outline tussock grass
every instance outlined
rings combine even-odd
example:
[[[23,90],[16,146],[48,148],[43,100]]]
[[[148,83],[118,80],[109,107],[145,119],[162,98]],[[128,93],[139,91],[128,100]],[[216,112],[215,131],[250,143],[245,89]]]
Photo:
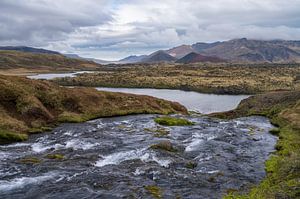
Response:
[[[49,82],[40,80],[32,80],[20,77],[0,76],[0,143],[8,143],[16,141],[22,141],[27,139],[27,135],[22,133],[32,134],[50,130],[49,126],[52,126],[62,122],[83,122],[92,119],[103,117],[117,116],[133,114],[148,114],[152,113],[159,114],[180,113],[187,114],[187,110],[179,104],[156,98],[147,96],[140,96],[131,94],[127,94],[95,91],[95,89],[87,88],[65,88]]]

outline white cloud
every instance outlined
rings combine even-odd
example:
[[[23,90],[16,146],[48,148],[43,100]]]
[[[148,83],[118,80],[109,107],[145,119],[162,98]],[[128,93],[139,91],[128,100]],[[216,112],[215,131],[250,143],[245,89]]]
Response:
[[[185,43],[189,44],[201,41],[214,41],[245,37],[257,39],[300,39],[300,0],[294,0],[202,0],[166,0],[162,1],[158,0],[131,0],[127,1],[115,0],[111,1],[105,0],[59,0],[55,1],[45,0],[1,0],[0,5],[0,45],[29,45],[49,48],[54,50],[71,51],[92,57],[111,59],[120,58],[127,55],[149,53],[155,50],[164,49]]]

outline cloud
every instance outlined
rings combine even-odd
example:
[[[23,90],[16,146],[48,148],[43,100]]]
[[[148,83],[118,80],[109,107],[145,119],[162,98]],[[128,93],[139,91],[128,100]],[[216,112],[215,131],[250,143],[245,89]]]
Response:
[[[59,0],[55,1],[47,0],[1,0],[0,5],[0,45],[30,45],[68,52],[74,52],[92,57],[111,59],[119,58],[131,54],[142,54],[183,44],[190,44],[201,41],[208,42],[245,37],[256,39],[287,39],[300,40],[300,1],[296,0],[215,0],[166,0],[162,1],[158,0],[147,1],[143,0],[130,0],[126,1],[116,0]]]

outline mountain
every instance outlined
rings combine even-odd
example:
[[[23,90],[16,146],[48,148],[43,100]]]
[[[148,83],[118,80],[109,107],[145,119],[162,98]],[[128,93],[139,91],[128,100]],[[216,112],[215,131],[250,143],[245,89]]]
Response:
[[[217,41],[219,42],[209,43],[207,43],[199,42],[192,45],[191,47],[194,51],[195,52],[201,52],[205,50],[216,46],[220,44],[222,42]]]
[[[245,38],[237,39],[218,43],[218,44],[212,47],[203,50],[197,51],[204,55],[211,56],[215,56],[232,61],[241,62],[300,62],[300,54],[293,50],[283,45],[279,45],[275,43],[269,41],[253,40],[249,40]]]
[[[200,54],[192,52],[193,53],[191,53],[176,61],[176,63],[189,63],[206,62],[211,62],[216,63],[225,62],[225,60],[223,59],[217,58],[219,57],[208,56],[204,56]]]
[[[279,63],[300,62],[300,41],[273,40],[268,41],[260,40],[254,40],[243,38],[239,39],[235,39],[227,41],[219,42],[207,43],[199,42],[192,45],[183,45],[164,51],[171,55],[178,57],[183,57],[193,52],[198,53],[204,56],[217,57],[221,59],[230,61],[231,62],[254,62],[254,63],[258,62]]]
[[[60,54],[59,52],[47,50],[38,48],[34,48],[25,46],[2,46],[1,48],[0,46],[0,50],[9,50],[25,52],[33,53],[48,54],[58,54],[56,55]]]
[[[58,71],[81,70],[93,70],[100,66],[102,66],[91,61],[69,58],[66,57],[61,54],[34,53],[18,51],[8,50],[0,50],[0,69],[18,69],[22,68],[23,69],[35,70]]]
[[[178,59],[179,59],[190,53],[195,52],[197,52],[191,47],[193,46],[187,45],[180,45],[182,46],[175,47],[166,51],[165,52],[174,57]]]
[[[129,63],[135,63],[140,62],[148,56],[146,55],[142,55],[138,56],[136,55],[132,55],[130,56],[129,56],[118,61],[118,63],[126,64]]]
[[[162,50],[158,51],[157,51],[153,53],[145,58],[141,60],[141,62],[148,63],[165,62],[173,62],[177,60],[176,58],[170,55],[164,51]]]

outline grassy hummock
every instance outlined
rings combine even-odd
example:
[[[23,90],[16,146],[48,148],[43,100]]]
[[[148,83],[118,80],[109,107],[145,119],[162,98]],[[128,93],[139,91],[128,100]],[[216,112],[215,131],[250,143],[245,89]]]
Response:
[[[154,120],[155,122],[161,125],[168,126],[185,126],[194,125],[194,122],[192,122],[186,119],[180,118],[170,117],[164,116],[166,117],[162,117],[156,118]]]

